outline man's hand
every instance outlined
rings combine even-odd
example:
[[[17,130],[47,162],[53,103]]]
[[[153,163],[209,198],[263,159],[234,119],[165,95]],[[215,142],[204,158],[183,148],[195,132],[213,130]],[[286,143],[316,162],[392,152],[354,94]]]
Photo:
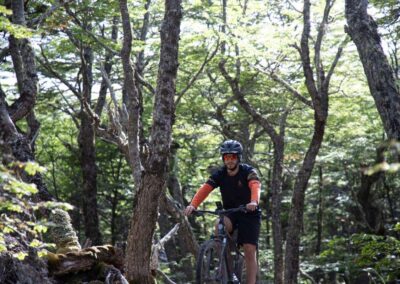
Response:
[[[190,205],[189,205],[185,208],[184,212],[185,216],[187,216],[191,215],[192,212],[196,210],[196,208],[194,206]]]
[[[246,209],[249,211],[255,211],[258,205],[256,201],[252,201],[246,205]]]

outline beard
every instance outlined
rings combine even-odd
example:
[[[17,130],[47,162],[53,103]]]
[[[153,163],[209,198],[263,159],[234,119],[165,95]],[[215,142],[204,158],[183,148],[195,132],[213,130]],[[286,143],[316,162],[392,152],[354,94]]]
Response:
[[[239,163],[238,161],[234,163],[230,162],[226,164],[227,169],[232,171],[236,169],[238,167]]]

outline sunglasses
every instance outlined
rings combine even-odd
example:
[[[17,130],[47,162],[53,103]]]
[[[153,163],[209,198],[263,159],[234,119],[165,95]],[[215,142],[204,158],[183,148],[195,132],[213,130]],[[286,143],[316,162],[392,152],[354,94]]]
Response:
[[[236,154],[224,154],[223,156],[223,160],[226,161],[234,161],[238,159],[238,155]]]

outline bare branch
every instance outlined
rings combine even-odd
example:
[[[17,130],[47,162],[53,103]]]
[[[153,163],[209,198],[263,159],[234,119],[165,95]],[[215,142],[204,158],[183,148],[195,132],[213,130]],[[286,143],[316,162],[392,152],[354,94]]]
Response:
[[[96,135],[102,140],[110,144],[112,144],[118,147],[119,145],[115,135],[110,134],[110,132],[103,128],[98,127],[97,129],[96,127]]]
[[[107,93],[108,86],[111,86],[111,83],[107,83],[105,79],[104,78],[101,82],[100,86],[99,95],[96,104],[95,108],[95,112],[100,118],[106,101]],[[112,62],[113,57],[112,53],[108,52],[106,52],[105,58],[104,69],[104,73],[108,79],[110,75],[113,65],[113,60]],[[118,21],[118,17],[114,15],[112,22],[111,34],[111,38],[110,39],[114,42],[118,41],[117,40],[118,34],[118,26],[117,28]],[[104,35],[104,27],[105,26],[101,27],[102,31],[102,35]],[[112,90],[111,88],[110,93]]]
[[[270,122],[253,108],[244,97],[244,96],[239,87],[238,81],[230,76],[225,68],[225,62],[221,61],[219,64],[219,68],[222,74],[229,84],[235,97],[246,112],[251,115],[254,120],[262,126],[271,138],[275,141],[279,139],[278,134],[275,130]]]
[[[296,44],[298,43],[293,43],[295,44],[290,44],[289,47],[291,47],[297,50],[300,56],[302,55],[302,53],[301,48]]]
[[[110,92],[111,97],[114,105],[117,110],[118,108],[118,104],[114,90],[111,82],[103,65],[100,65],[100,70],[103,78]]]
[[[77,113],[64,95],[62,91],[59,92],[62,98],[67,105],[69,109],[64,109],[63,111],[71,116],[72,119],[78,130],[80,126],[79,121],[76,114]]]
[[[302,11],[298,9],[297,9],[293,3],[291,3],[293,2],[289,0],[286,2],[288,2],[292,9],[298,13],[300,13],[301,15]]]
[[[272,72],[267,72],[264,70],[256,66],[254,66],[258,71],[269,76],[275,81],[279,83],[286,88],[289,92],[293,94],[293,96],[303,103],[309,107],[313,108],[312,102],[306,98],[302,95],[295,89],[286,81],[282,78],[277,75],[276,73]]]
[[[317,39],[314,47],[315,51],[314,62],[317,74],[317,86],[318,90],[321,90],[323,81],[324,79],[324,70],[320,60],[321,50],[322,41],[324,34],[325,36],[326,27],[328,23],[328,17],[330,12],[331,6],[330,4],[331,0],[326,0],[324,11],[323,18],[318,29]]]
[[[341,56],[343,49],[350,39],[347,35],[340,44],[333,62],[323,83],[323,89],[327,91],[328,91],[330,80],[333,74],[335,68]]]
[[[54,4],[45,12],[39,16],[35,18],[30,21],[29,26],[35,26],[35,29],[38,29],[41,25],[44,19],[46,19],[52,14],[59,8],[64,5],[72,1],[72,0],[63,0],[61,4],[59,0],[56,0]]]
[[[304,21],[303,32],[301,38],[301,47],[300,52],[303,68],[304,73],[306,81],[306,85],[313,102],[314,106],[318,108],[317,104],[318,91],[316,87],[312,68],[311,67],[310,58],[309,41],[311,25],[310,22],[310,7],[311,5],[310,0],[304,0],[304,4],[303,13]]]
[[[158,242],[154,245],[152,247],[152,252],[150,266],[151,270],[157,271],[158,270],[159,262],[158,263],[159,253],[161,249],[163,249],[165,243],[174,235],[175,235],[179,228],[180,224],[178,223]]]
[[[120,56],[120,53],[114,50],[109,46],[101,41],[98,37],[98,36],[93,33],[92,31],[88,30],[86,26],[79,20],[75,13],[70,10],[68,6],[69,5],[64,5],[65,8],[67,12],[70,16],[74,18],[75,21],[74,22],[87,34],[96,42],[100,45],[110,53],[115,56]],[[105,40],[108,40],[104,38],[102,38]],[[66,33],[68,31],[67,29]]]
[[[199,69],[186,86],[182,91],[177,94],[177,98],[175,102],[175,105],[178,105],[180,101],[183,96],[190,88],[195,82],[203,71],[205,67],[215,56],[218,50],[220,45],[218,40],[216,47],[213,52],[207,54],[200,68]]]
[[[135,72],[135,78],[137,81],[148,89],[153,96],[155,94],[155,90],[153,86],[142,77],[139,73],[140,72]]]
[[[38,57],[36,59],[42,67],[43,67],[55,78],[56,78],[61,81],[64,85],[68,87],[68,88],[76,97],[80,99],[81,97],[81,95],[79,91],[70,83],[57,72],[51,67],[51,65],[43,51],[42,47],[40,47],[41,49],[41,53],[44,60],[44,61]]]
[[[162,270],[158,269],[157,268],[157,273],[161,274],[166,282],[164,283],[171,284],[176,284],[176,282],[175,282],[168,277]]]

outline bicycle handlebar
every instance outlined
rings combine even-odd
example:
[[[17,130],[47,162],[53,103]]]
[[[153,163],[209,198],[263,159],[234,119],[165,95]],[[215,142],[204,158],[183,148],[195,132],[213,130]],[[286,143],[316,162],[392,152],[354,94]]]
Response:
[[[205,214],[209,214],[221,216],[219,215],[226,215],[230,213],[237,212],[247,212],[246,206],[244,205],[242,205],[236,208],[226,209],[216,209],[215,211],[205,210],[196,210],[191,213],[195,216],[201,216]]]

